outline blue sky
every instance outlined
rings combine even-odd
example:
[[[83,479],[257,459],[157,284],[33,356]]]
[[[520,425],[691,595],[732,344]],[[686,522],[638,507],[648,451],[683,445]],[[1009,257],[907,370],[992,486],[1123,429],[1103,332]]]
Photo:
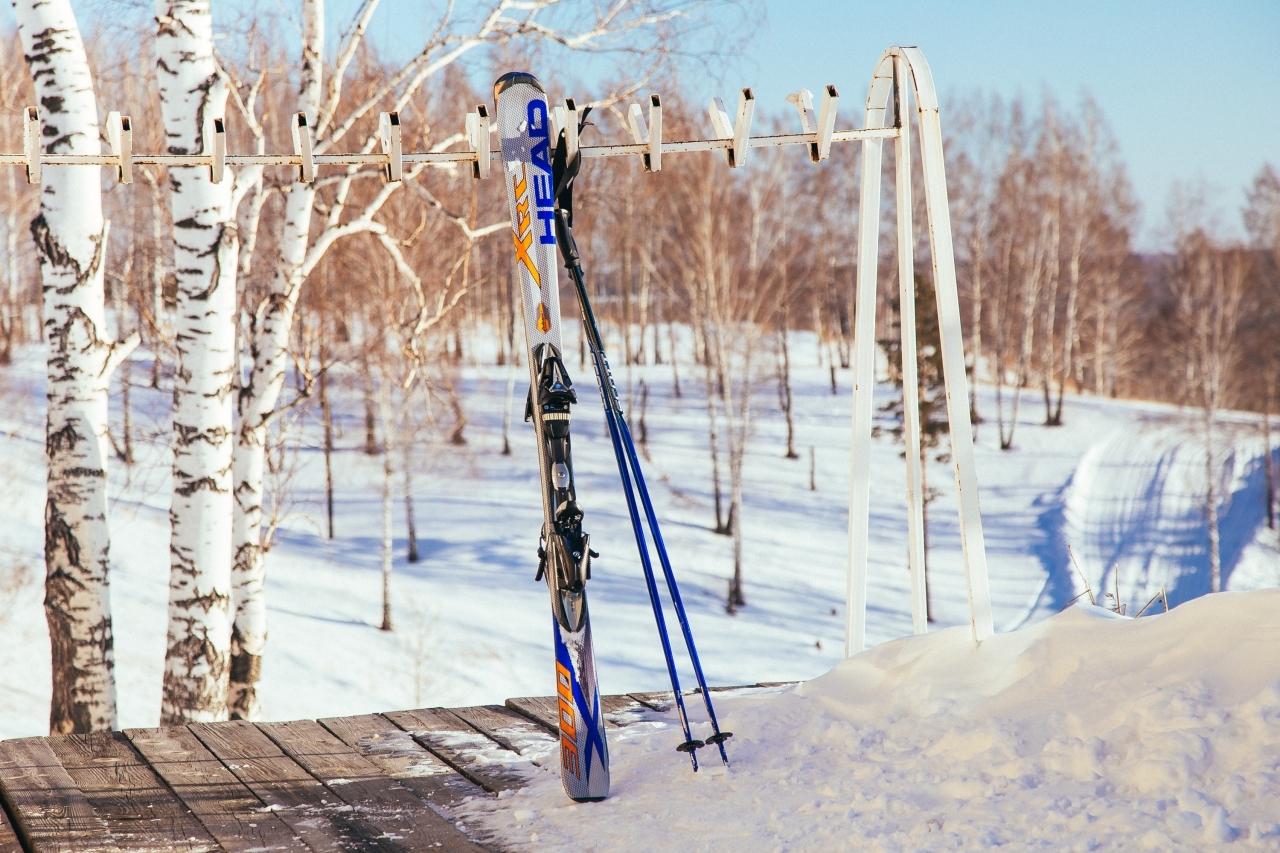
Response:
[[[1280,168],[1280,0],[1219,0],[1215,2],[1116,0],[958,2],[835,0],[754,0],[760,19],[748,23],[754,37],[744,50],[685,77],[705,89],[718,88],[728,104],[742,85],[752,86],[761,111],[781,111],[785,94],[803,86],[818,92],[825,83],[835,83],[842,95],[840,127],[859,121],[869,76],[885,46],[914,43],[925,52],[943,99],[981,90],[1037,101],[1046,86],[1066,105],[1074,105],[1086,90],[1098,101],[1116,136],[1143,210],[1139,248],[1159,248],[1165,207],[1173,181],[1204,181],[1227,234],[1238,234],[1244,190],[1265,161]],[[390,56],[414,53],[440,4],[433,0],[384,0],[369,32]],[[81,0],[75,4],[88,14],[143,20],[151,13],[146,0]],[[356,0],[330,0],[328,28],[336,38]],[[213,0],[220,18],[254,7],[252,0]],[[598,62],[574,60],[563,77],[589,81]],[[296,0],[274,0],[274,8],[295,15]],[[2,3],[0,23],[13,21],[9,3]],[[724,19],[738,21],[742,16],[729,12]]]
[[[768,15],[739,71],[764,103],[775,102],[800,85],[815,90],[829,81],[839,87],[845,122],[864,103],[867,81],[882,50],[892,44],[915,44],[926,53],[942,98],[980,89],[1037,100],[1045,85],[1070,105],[1086,90],[1100,103],[1118,141],[1143,209],[1142,248],[1156,247],[1172,182],[1203,179],[1220,211],[1224,231],[1238,232],[1244,189],[1265,161],[1280,169],[1280,0],[1197,2],[1082,2],[863,2],[766,0]]]
[[[818,93],[825,83],[835,83],[841,94],[840,127],[860,123],[867,84],[882,50],[893,44],[920,46],[929,61],[942,99],[983,90],[1036,103],[1047,86],[1065,106],[1074,107],[1086,91],[1099,103],[1115,135],[1142,208],[1139,249],[1160,249],[1168,195],[1174,181],[1203,181],[1226,235],[1242,235],[1239,212],[1246,187],[1266,161],[1280,169],[1280,0],[1129,0],[1057,2],[998,0],[947,2],[940,0],[756,0],[753,8],[764,18],[747,23],[754,35],[746,49],[685,77],[699,88],[717,88],[728,105],[743,85],[754,88],[758,112],[790,110],[782,98],[802,86]],[[392,50],[412,51],[427,23],[414,21],[425,0],[385,0],[371,32]],[[579,57],[562,76],[590,80],[596,63]],[[341,7],[354,5],[354,0],[331,0],[331,30],[341,25]],[[723,19],[733,21],[741,17],[729,11]]]

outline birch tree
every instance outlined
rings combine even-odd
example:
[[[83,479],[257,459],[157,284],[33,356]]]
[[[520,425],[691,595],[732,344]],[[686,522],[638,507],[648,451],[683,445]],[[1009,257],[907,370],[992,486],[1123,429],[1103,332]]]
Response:
[[[1008,129],[1005,107],[1000,99],[979,96],[961,105],[958,118],[954,117],[949,121],[953,140],[946,149],[953,161],[946,164],[951,186],[951,208],[965,264],[963,268],[968,285],[970,314],[968,324],[970,355],[973,360],[970,403],[971,415],[975,424],[981,422],[978,405],[978,383],[984,346],[983,338],[985,273],[990,261],[988,256],[995,222],[998,179],[1008,153]]]
[[[51,643],[53,683],[49,731],[57,735],[115,728],[117,717],[108,575],[109,534],[107,520],[108,385],[112,372],[137,344],[136,336],[116,343],[107,332],[104,303],[104,261],[108,224],[103,218],[99,168],[90,166],[43,168],[39,212],[31,226],[41,268],[45,336],[48,342],[46,451],[48,463],[45,521],[46,613]],[[84,45],[69,0],[18,0],[14,5],[22,45],[41,106],[41,137],[45,154],[98,154],[102,152],[93,83]]]
[[[226,719],[230,659],[231,474],[233,437],[232,386],[235,350],[236,276],[239,244],[234,214],[233,177],[229,170],[214,184],[208,167],[170,167],[169,171],[177,302],[173,317],[177,359],[174,383],[173,436],[174,443],[169,624],[161,712],[162,724]],[[229,89],[215,66],[210,0],[157,0],[157,74],[168,152],[194,155],[205,151],[206,126],[223,115]]]
[[[302,65],[296,109],[307,116],[317,154],[349,148],[372,154],[377,147],[376,120],[378,111],[405,111],[429,82],[475,51],[519,39],[544,41],[575,51],[621,50],[646,56],[665,51],[679,33],[681,20],[702,4],[685,0],[617,0],[595,5],[575,0],[493,0],[458,11],[450,4],[418,54],[353,101],[344,89],[354,62],[362,49],[379,0],[362,0],[339,41],[331,67],[324,63],[325,7],[323,0],[302,0]],[[230,690],[231,716],[253,720],[257,715],[256,685],[267,634],[264,588],[265,566],[261,526],[265,433],[278,412],[288,357],[289,334],[302,285],[327,251],[340,239],[357,234],[371,234],[407,279],[416,280],[403,254],[404,245],[378,215],[401,186],[413,185],[424,166],[405,170],[405,180],[362,195],[356,188],[380,177],[381,171],[352,167],[332,177],[331,195],[326,194],[323,217],[316,217],[317,185],[295,183],[286,189],[285,216],[275,244],[274,272],[267,294],[252,312],[244,335],[252,364],[238,394],[239,428],[236,435],[234,553],[235,616],[233,678]],[[473,232],[463,218],[450,216],[470,240],[504,227],[503,223]],[[461,133],[437,140],[432,148],[440,151],[463,141]]]
[[[1178,236],[1170,283],[1173,300],[1172,310],[1180,350],[1185,360],[1185,385],[1189,401],[1200,409],[1201,433],[1204,445],[1206,491],[1204,498],[1211,593],[1222,589],[1219,519],[1221,473],[1217,447],[1219,410],[1224,407],[1233,369],[1238,356],[1239,330],[1243,316],[1250,259],[1243,248],[1219,246],[1202,224],[1204,205],[1203,195],[1176,187],[1170,216]]]

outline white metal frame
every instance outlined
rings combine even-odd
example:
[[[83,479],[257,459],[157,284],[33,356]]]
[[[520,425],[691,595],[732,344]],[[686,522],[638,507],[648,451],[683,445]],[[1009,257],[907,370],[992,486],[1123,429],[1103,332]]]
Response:
[[[907,93],[914,91],[919,120],[921,160],[940,333],[948,419],[959,506],[960,529],[972,634],[977,643],[993,634],[984,540],[979,505],[960,314],[937,97],[928,64],[915,46],[887,49],[876,69],[868,95],[865,129],[885,128],[892,95],[898,218],[898,249],[904,389],[917,388],[910,139]],[[882,139],[870,138],[863,140],[859,225],[855,332],[854,384],[845,655],[861,652],[865,645],[870,498],[870,459],[875,377],[875,323],[878,263]],[[913,626],[916,634],[926,631],[923,510],[918,395],[904,392],[909,548]]]
[[[814,116],[812,94],[804,89],[787,97],[800,114],[802,133],[750,136],[755,100],[750,88],[741,90],[736,117],[732,118],[718,97],[708,107],[715,138],[668,142],[662,139],[661,99],[651,94],[647,124],[641,106],[632,104],[627,117],[633,143],[577,147],[577,109],[571,98],[555,111],[557,123],[566,130],[569,145],[587,157],[642,156],[646,171],[660,171],[664,155],[722,149],[731,168],[744,165],[750,148],[806,144],[814,163],[828,158],[832,142],[863,142],[854,341],[854,383],[845,656],[862,651],[865,641],[870,493],[870,454],[875,372],[875,332],[882,141],[895,140],[898,250],[904,388],[917,387],[911,170],[907,96],[914,91],[920,129],[920,152],[941,339],[948,418],[959,503],[960,527],[973,638],[979,642],[993,633],[983,533],[979,508],[960,315],[937,98],[928,64],[916,47],[890,47],[880,59],[870,86],[864,127],[859,130],[834,130],[838,94],[834,86],[824,87],[820,111]],[[223,119],[210,120],[202,155],[134,154],[130,118],[111,111],[106,119],[110,154],[72,155],[42,153],[38,109],[27,107],[22,154],[0,154],[0,165],[25,166],[29,183],[39,183],[43,166],[86,165],[114,166],[120,183],[131,183],[133,165],[206,166],[216,182],[227,165],[296,165],[300,182],[313,182],[317,166],[378,166],[387,181],[400,181],[406,164],[470,164],[475,179],[488,178],[492,159],[501,155],[491,147],[492,123],[486,106],[480,105],[466,119],[467,151],[402,152],[400,119],[395,112],[379,115],[380,153],[314,154],[306,115],[298,112],[292,120],[293,154],[228,155]],[[926,631],[919,409],[917,395],[906,393],[905,413],[911,608],[915,633]]]

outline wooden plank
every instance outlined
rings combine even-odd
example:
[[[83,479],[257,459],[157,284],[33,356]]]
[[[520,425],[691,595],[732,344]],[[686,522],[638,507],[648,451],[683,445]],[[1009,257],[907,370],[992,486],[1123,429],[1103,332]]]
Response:
[[[124,732],[133,745],[156,773],[199,820],[227,853],[246,853],[250,851],[287,851],[301,853],[309,849],[295,834],[293,830],[262,802],[184,726],[152,730],[130,729]]]
[[[419,743],[477,785],[493,793],[522,788],[530,776],[538,771],[529,761],[497,744],[445,709],[433,708],[408,711],[386,712],[382,715],[413,736]]]
[[[189,853],[218,850],[217,844],[200,823],[161,781],[120,732],[98,732],[90,734],[50,737],[46,741],[71,779],[105,823],[109,832],[121,847],[133,851],[185,851]]]
[[[356,810],[357,816],[380,830],[376,838],[385,844],[388,839],[394,841],[393,847],[402,850],[431,850],[446,853],[484,853],[483,849],[473,843],[449,822],[397,781],[383,774],[379,768],[352,749],[319,724],[311,721],[260,724],[259,728],[296,762],[325,784],[334,794]]]
[[[14,829],[0,802],[0,853],[25,853]]]
[[[558,720],[559,706],[557,697],[521,697],[506,700],[506,707],[538,724],[554,736],[558,734]],[[650,709],[629,695],[607,695],[601,697],[601,705],[607,728],[619,728],[648,719]]]
[[[665,712],[674,709],[674,694],[670,691],[655,691],[657,692],[637,693],[628,694],[634,699],[648,707],[661,712]],[[708,689],[713,693],[735,692],[740,691],[749,692],[756,688],[763,688],[793,684],[798,682],[777,682],[753,685],[739,686],[712,686]],[[701,688],[695,688],[684,693],[686,706],[695,703],[701,707]]]
[[[503,747],[516,753],[540,766],[559,760],[559,737],[546,732],[544,727],[501,705],[485,705],[450,710],[462,720]]]
[[[106,824],[98,815],[63,767],[44,738],[25,738],[0,742],[0,788],[9,812],[15,820],[17,829],[30,853],[80,853],[87,851],[115,851],[120,849],[108,833]]]
[[[286,755],[251,723],[243,720],[210,724],[194,724],[187,727],[246,787],[298,835],[312,850],[333,853],[341,849],[343,843],[359,842],[369,834],[348,825],[348,821],[337,813],[343,807],[336,797],[309,773]]]
[[[653,719],[650,709],[629,695],[606,695],[601,698],[602,711],[605,717],[607,725],[614,728],[621,728],[635,723]]]
[[[674,695],[672,691],[659,691],[655,692],[636,693],[628,694],[632,699],[653,710],[660,712],[665,712],[674,708]]]
[[[509,708],[541,726],[546,731],[553,736],[558,733],[558,701],[556,697],[519,697],[507,699],[505,704]]]
[[[449,815],[452,808],[470,797],[489,796],[488,792],[465,777],[423,747],[409,734],[381,715],[360,716],[322,719],[320,723],[340,740],[418,796]]]

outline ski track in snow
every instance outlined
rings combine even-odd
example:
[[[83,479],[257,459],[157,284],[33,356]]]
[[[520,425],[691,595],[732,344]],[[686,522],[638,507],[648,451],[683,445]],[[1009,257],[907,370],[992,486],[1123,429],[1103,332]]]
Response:
[[[1098,603],[1112,606],[1118,581],[1119,603],[1130,614],[1136,614],[1165,588],[1172,607],[1210,592],[1204,451],[1198,430],[1184,420],[1166,416],[1145,416],[1135,427],[1117,430],[1099,440],[1086,452],[1064,492],[1060,527],[1061,551],[1069,543],[1080,571],[1070,565],[1058,568],[1069,580],[1070,597],[1086,594],[1085,579]],[[1221,465],[1219,519],[1223,589],[1250,589],[1280,583],[1280,564],[1276,560],[1275,538],[1265,534],[1264,459],[1252,424],[1225,423],[1223,447],[1232,448]],[[1163,610],[1161,602],[1150,606]]]
[[[1280,657],[1279,590],[1207,596],[1154,618],[1130,619],[1083,604],[1022,630],[996,636],[975,649],[966,626],[891,642],[856,656],[815,680],[768,695],[717,695],[733,767],[726,773],[707,749],[700,754],[713,765],[696,774],[674,749],[681,735],[675,717],[610,733],[615,789],[605,803],[575,805],[566,799],[555,775],[537,778],[507,801],[470,800],[467,824],[491,831],[512,851],[734,851],[738,853],[977,850],[1131,851],[1280,850]]]
[[[541,516],[532,430],[521,422],[526,368],[518,367],[509,458],[499,454],[508,367],[481,366],[461,371],[469,424],[464,448],[447,444],[448,415],[415,464],[417,520],[422,562],[407,564],[403,505],[395,505],[394,633],[380,632],[380,458],[363,455],[363,411],[357,386],[335,383],[337,538],[323,538],[323,463],[317,417],[302,419],[307,444],[292,461],[288,514],[268,559],[269,638],[261,688],[265,719],[300,719],[415,707],[493,703],[511,696],[554,694],[549,608],[544,585],[533,581]],[[850,371],[839,371],[839,395],[831,395],[827,368],[816,365],[812,335],[794,334],[793,353],[798,460],[782,459],[786,432],[771,378],[761,382],[745,474],[746,609],[729,618],[722,606],[732,562],[731,539],[714,534],[704,397],[690,358],[681,363],[682,399],[673,395],[671,365],[619,366],[615,376],[626,403],[643,376],[651,389],[646,420],[651,443],[644,467],[711,684],[813,679],[840,661],[843,643],[849,455]],[[1070,541],[1098,593],[1118,552],[1122,593],[1132,612],[1163,582],[1175,604],[1193,595],[1203,567],[1195,553],[1195,508],[1185,495],[1197,470],[1195,434],[1175,435],[1172,406],[1069,397],[1064,427],[1043,428],[1037,405],[1024,405],[1014,452],[998,450],[992,394],[982,388],[976,453],[996,628],[1003,631],[1044,620],[1080,591],[1064,546]],[[43,490],[43,352],[33,348],[3,374],[0,414],[0,597],[0,738],[46,733],[49,691],[48,642],[41,601]],[[111,460],[112,594],[121,726],[146,727],[158,724],[167,607],[169,457],[167,395],[135,384],[134,393],[137,463],[130,470]],[[593,376],[568,353],[581,400],[574,413],[575,474],[593,546],[601,552],[590,587],[600,682],[605,693],[669,688]],[[868,642],[876,645],[910,633],[902,447],[886,436],[873,442]],[[1233,496],[1223,515],[1224,576],[1232,590],[1277,585],[1276,549],[1261,517],[1260,441],[1241,433],[1229,480]],[[930,509],[930,577],[936,629],[968,623],[951,466],[930,461],[929,484],[940,492]],[[809,491],[808,450],[817,448],[817,491]],[[112,426],[119,436],[119,396],[113,396]],[[149,373],[146,362],[134,367],[136,383]],[[27,582],[9,590],[23,565]],[[1157,555],[1140,571],[1145,549]],[[879,404],[894,392],[882,385]]]

